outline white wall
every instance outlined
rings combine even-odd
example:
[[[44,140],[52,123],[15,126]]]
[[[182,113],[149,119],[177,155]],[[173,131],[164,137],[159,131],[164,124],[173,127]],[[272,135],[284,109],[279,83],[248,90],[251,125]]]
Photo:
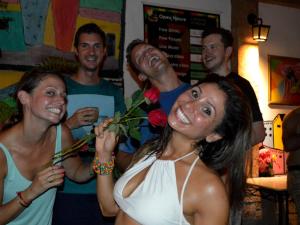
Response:
[[[300,58],[300,9],[293,8],[263,3],[259,3],[259,17],[263,18],[263,23],[271,26],[268,40],[264,43],[260,43],[259,46],[260,63],[261,75],[263,79],[260,88],[267,91],[263,92],[259,91],[258,99],[263,116],[264,120],[273,120],[275,116],[279,113],[286,113],[295,107],[289,106],[268,106],[268,80],[269,76],[268,65],[268,55],[272,55],[292,57]]]
[[[125,51],[127,46],[132,40],[137,38],[144,39],[143,16],[143,4],[163,6],[173,8],[178,8],[211,13],[215,13],[220,15],[220,22],[221,26],[225,28],[230,29],[231,25],[231,0],[143,0],[145,1],[137,0],[127,0],[126,3],[125,33],[124,52],[125,57]],[[124,60],[123,68],[124,72],[124,77],[125,97],[130,96],[138,87],[137,85],[128,72],[126,64],[126,60]]]

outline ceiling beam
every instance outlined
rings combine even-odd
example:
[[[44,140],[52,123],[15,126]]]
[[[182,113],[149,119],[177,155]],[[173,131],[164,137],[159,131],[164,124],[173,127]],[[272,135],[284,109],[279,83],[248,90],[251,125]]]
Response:
[[[296,8],[300,9],[300,1],[298,0],[259,0],[259,2],[273,4],[289,7]]]

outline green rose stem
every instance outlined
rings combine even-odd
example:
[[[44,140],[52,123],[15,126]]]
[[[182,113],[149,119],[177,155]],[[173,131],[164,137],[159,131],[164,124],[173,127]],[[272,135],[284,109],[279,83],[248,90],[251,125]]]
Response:
[[[94,134],[88,134],[81,139],[79,140],[71,146],[60,151],[54,154],[54,155],[51,161],[46,165],[49,166],[54,165],[62,161],[68,157],[79,151],[80,151],[81,147],[85,145],[87,143],[95,138],[97,136]],[[122,118],[119,123],[121,123],[121,121],[128,122],[134,120],[147,119],[147,117],[126,118],[125,118],[124,116],[124,119]],[[115,124],[119,124],[111,122],[107,127],[108,129],[110,125]]]
[[[97,136],[94,134],[88,134],[81,139],[76,142],[71,146],[60,151],[54,154],[52,160],[45,165],[45,168],[51,166],[51,165],[55,165],[60,162],[71,156],[75,153],[79,152],[84,145],[95,138]],[[147,102],[147,105],[149,101],[150,100],[145,97],[139,102],[131,107],[130,108],[119,120],[120,121],[116,121],[115,118],[108,125],[105,129],[107,129],[112,125],[116,125],[124,123],[128,123],[130,121],[143,119],[147,119],[149,117],[142,116],[131,118],[130,117],[134,110],[138,108],[142,103]],[[125,134],[126,136],[126,131]]]
[[[138,117],[134,118],[130,118],[124,119],[125,121],[123,122],[128,122],[134,120],[147,119],[149,118],[147,117]],[[117,123],[110,123],[113,124],[119,124]],[[122,121],[123,121],[123,119],[119,120]]]
[[[91,140],[95,138],[95,134],[91,134],[84,136],[84,137],[72,145],[71,147],[67,148],[66,148],[55,154],[54,155],[52,159],[53,165],[54,165],[75,153],[79,151],[80,151],[81,147],[83,146]]]
[[[65,148],[58,152],[54,154],[51,161],[46,164],[43,168],[46,168],[52,165],[55,165],[60,162],[67,158],[67,157],[72,155],[77,152],[80,151],[81,147],[83,146],[91,140],[95,138],[95,134],[91,134],[84,136],[84,137],[76,142],[71,146],[67,148]]]

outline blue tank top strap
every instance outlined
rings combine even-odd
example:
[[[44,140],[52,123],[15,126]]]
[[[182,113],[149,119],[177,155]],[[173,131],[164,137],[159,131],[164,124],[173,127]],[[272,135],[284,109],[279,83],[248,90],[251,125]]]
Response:
[[[62,147],[62,128],[61,124],[60,124],[56,126],[56,136],[55,153],[56,153],[60,151]],[[3,151],[7,159],[9,157],[11,160],[12,158],[7,148],[1,143],[0,142],[0,147]]]
[[[6,147],[7,146],[5,146],[1,143],[0,142],[0,147],[4,153],[5,157],[6,155],[7,165],[9,161],[13,161],[12,157],[10,153]]]
[[[56,153],[62,150],[62,128],[61,124],[60,124],[56,126],[56,136],[55,153]],[[13,162],[13,159],[10,153],[6,147],[7,146],[5,146],[1,143],[0,142],[0,147],[4,153],[4,154],[6,157],[7,161]]]
[[[56,126],[56,140],[55,149],[55,153],[59,152],[59,151],[63,149],[61,149],[62,147],[62,128],[61,124],[60,124]]]
[[[194,151],[188,153],[187,154],[180,157],[174,160],[174,162],[176,162],[191,155],[196,152]]]

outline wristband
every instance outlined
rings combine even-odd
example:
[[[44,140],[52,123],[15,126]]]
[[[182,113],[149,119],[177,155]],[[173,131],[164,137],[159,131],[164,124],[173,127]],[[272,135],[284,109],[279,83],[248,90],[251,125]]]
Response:
[[[95,158],[93,162],[93,169],[96,174],[101,175],[111,175],[113,171],[114,167],[114,159],[115,159],[114,155],[112,155],[112,159],[110,161],[101,163],[99,160],[98,156],[95,156]]]
[[[31,203],[31,201],[27,202],[26,199],[25,201],[22,195],[22,192],[18,192],[15,194],[17,194],[19,201],[19,202],[22,207],[27,208]]]

